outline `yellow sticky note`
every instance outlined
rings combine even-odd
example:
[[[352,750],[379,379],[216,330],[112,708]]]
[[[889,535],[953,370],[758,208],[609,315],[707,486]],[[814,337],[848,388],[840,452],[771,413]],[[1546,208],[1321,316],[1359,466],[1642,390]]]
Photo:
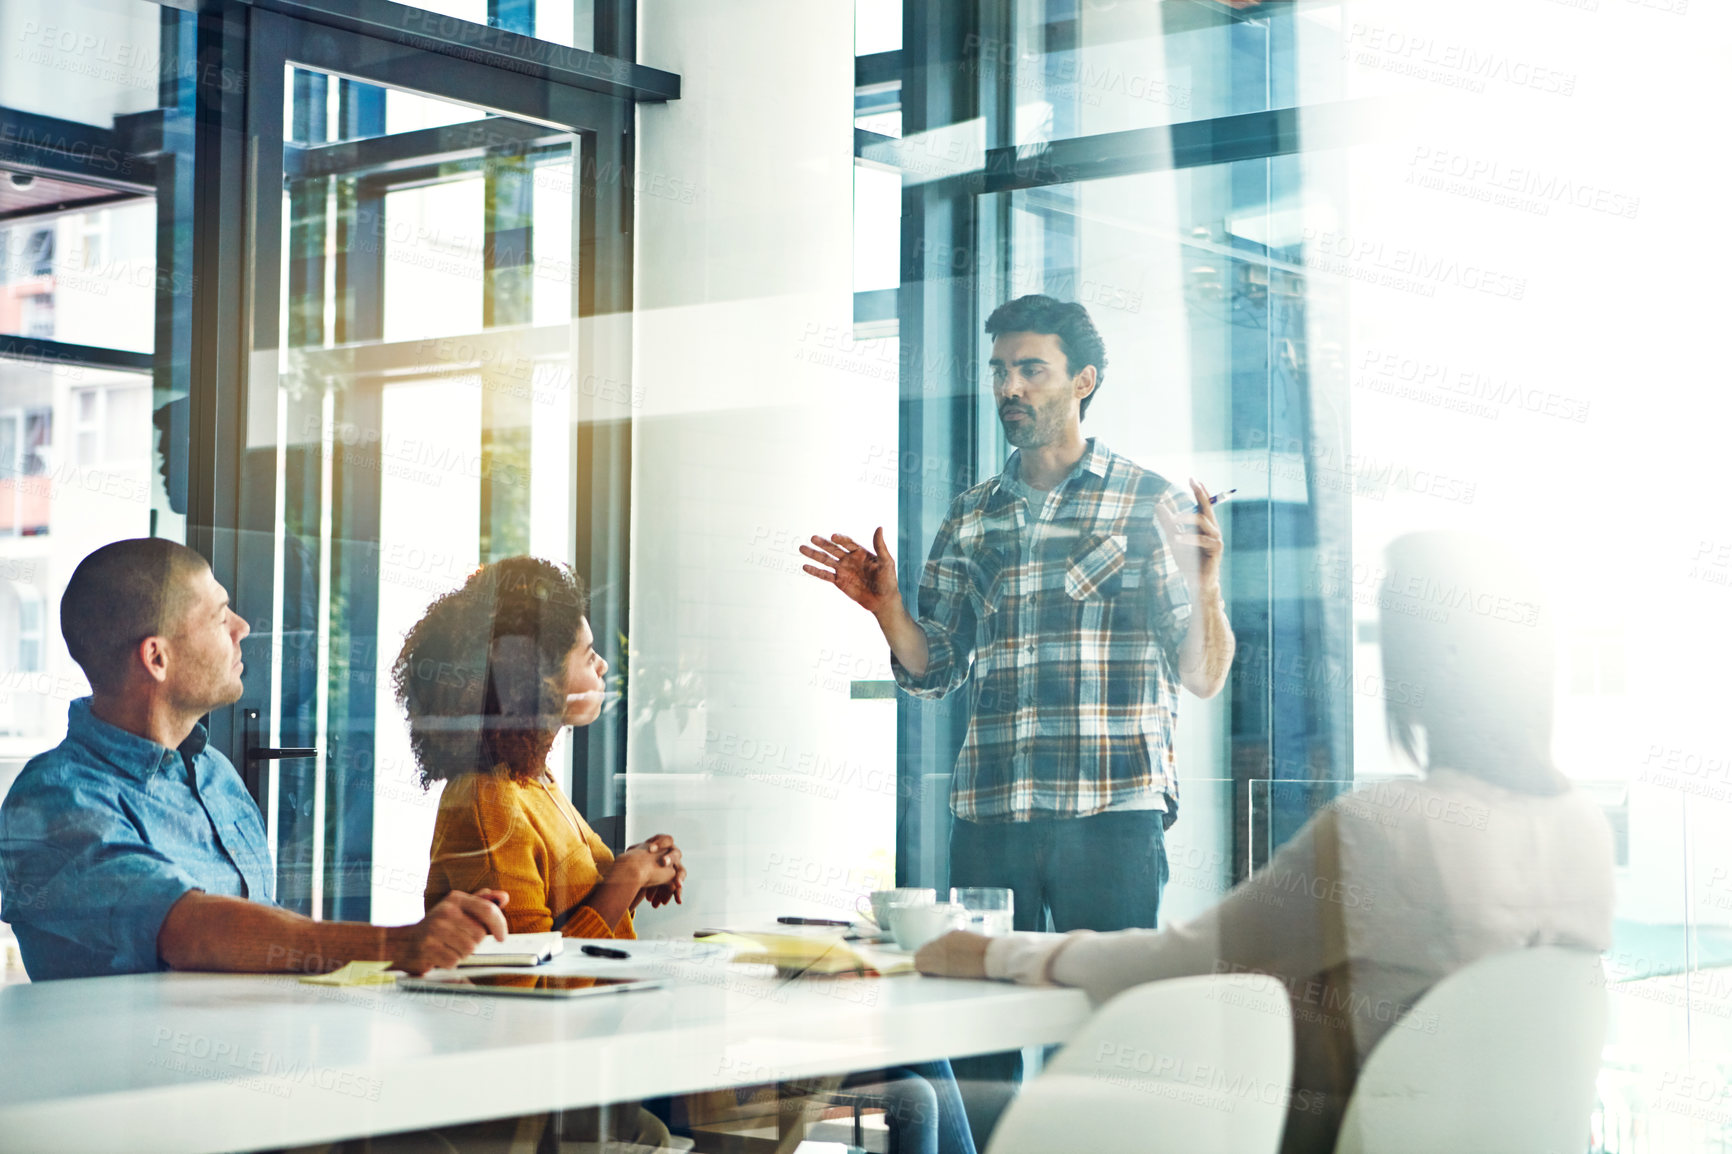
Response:
[[[394,984],[397,975],[386,972],[392,963],[388,961],[353,961],[327,974],[302,976],[299,980],[303,983],[336,986],[371,986]]]

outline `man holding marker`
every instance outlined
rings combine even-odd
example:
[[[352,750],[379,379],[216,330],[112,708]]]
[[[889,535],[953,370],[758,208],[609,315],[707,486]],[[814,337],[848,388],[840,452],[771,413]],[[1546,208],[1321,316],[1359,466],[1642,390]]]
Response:
[[[1180,685],[1204,699],[1224,686],[1235,648],[1220,589],[1222,535],[1206,488],[1192,479],[1188,492],[1081,434],[1080,424],[1105,372],[1104,344],[1083,306],[1033,294],[998,307],[988,320],[994,398],[1012,453],[1003,472],[956,497],[933,545],[918,592],[918,620],[905,609],[882,527],[869,548],[845,535],[812,536],[803,568],[873,613],[890,645],[896,681],[916,697],[939,698],[968,685],[972,715],[951,786],[950,884],[1011,888],[1017,930],[1111,930],[1155,926],[1167,869],[1163,832],[1177,817],[1178,790],[1172,745]]]

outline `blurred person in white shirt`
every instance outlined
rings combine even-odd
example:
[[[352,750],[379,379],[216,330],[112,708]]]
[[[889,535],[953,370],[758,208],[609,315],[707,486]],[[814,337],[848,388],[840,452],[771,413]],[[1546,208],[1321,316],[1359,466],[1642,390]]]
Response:
[[[929,943],[916,957],[922,973],[1080,987],[1097,1004],[1136,984],[1161,979],[1239,970],[1273,975],[1287,984],[1295,1025],[1294,1082],[1283,1153],[1330,1151],[1358,1071],[1376,1043],[1406,1016],[1418,998],[1445,976],[1487,955],[1545,945],[1601,952],[1611,944],[1614,856],[1610,828],[1596,803],[1572,787],[1551,761],[1556,639],[1535,578],[1511,554],[1472,534],[1429,532],[1403,536],[1390,547],[1379,597],[1383,685],[1406,685],[1404,693],[1385,695],[1391,740],[1423,771],[1423,777],[1387,782],[1339,797],[1323,809],[1260,870],[1198,919],[1165,929],[1013,935],[994,939],[958,932]]]

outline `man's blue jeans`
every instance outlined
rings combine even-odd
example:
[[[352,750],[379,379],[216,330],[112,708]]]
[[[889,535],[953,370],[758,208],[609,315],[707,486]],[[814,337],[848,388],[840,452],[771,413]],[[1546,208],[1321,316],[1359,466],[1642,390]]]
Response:
[[[950,881],[954,887],[1002,886],[1014,891],[1015,928],[1020,931],[1045,931],[1049,925],[1060,932],[1084,928],[1102,931],[1155,927],[1162,890],[1168,878],[1162,811],[1123,811],[1078,818],[1058,818],[1002,823],[979,823],[955,819],[950,837]]]
[[[1124,811],[1081,818],[1060,818],[990,824],[954,819],[950,838],[950,878],[952,887],[1009,887],[1014,893],[1015,930],[1044,931],[1050,927],[1060,931],[1076,929],[1112,930],[1155,927],[1161,894],[1168,877],[1162,811]],[[1020,1051],[952,1059],[977,1142],[984,1148],[1022,1078],[1023,1065]]]

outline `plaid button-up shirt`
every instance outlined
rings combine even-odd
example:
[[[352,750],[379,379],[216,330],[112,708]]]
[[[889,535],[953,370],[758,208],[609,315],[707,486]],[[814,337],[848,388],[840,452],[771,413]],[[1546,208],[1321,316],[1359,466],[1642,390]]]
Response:
[[[1126,802],[1163,798],[1171,820],[1177,811],[1177,783],[1172,746],[1179,682],[1179,646],[1190,624],[1190,596],[1154,516],[1157,503],[1176,513],[1195,504],[1176,486],[1092,440],[1077,469],[1034,508],[1014,491],[1021,455],[1014,452],[1003,473],[956,497],[934,543],[920,585],[917,607],[930,652],[927,673],[918,679],[892,658],[897,683],[916,696],[939,699],[968,683],[972,710],[967,735],[955,768],[950,806],[958,818],[983,822],[1090,816]]]

